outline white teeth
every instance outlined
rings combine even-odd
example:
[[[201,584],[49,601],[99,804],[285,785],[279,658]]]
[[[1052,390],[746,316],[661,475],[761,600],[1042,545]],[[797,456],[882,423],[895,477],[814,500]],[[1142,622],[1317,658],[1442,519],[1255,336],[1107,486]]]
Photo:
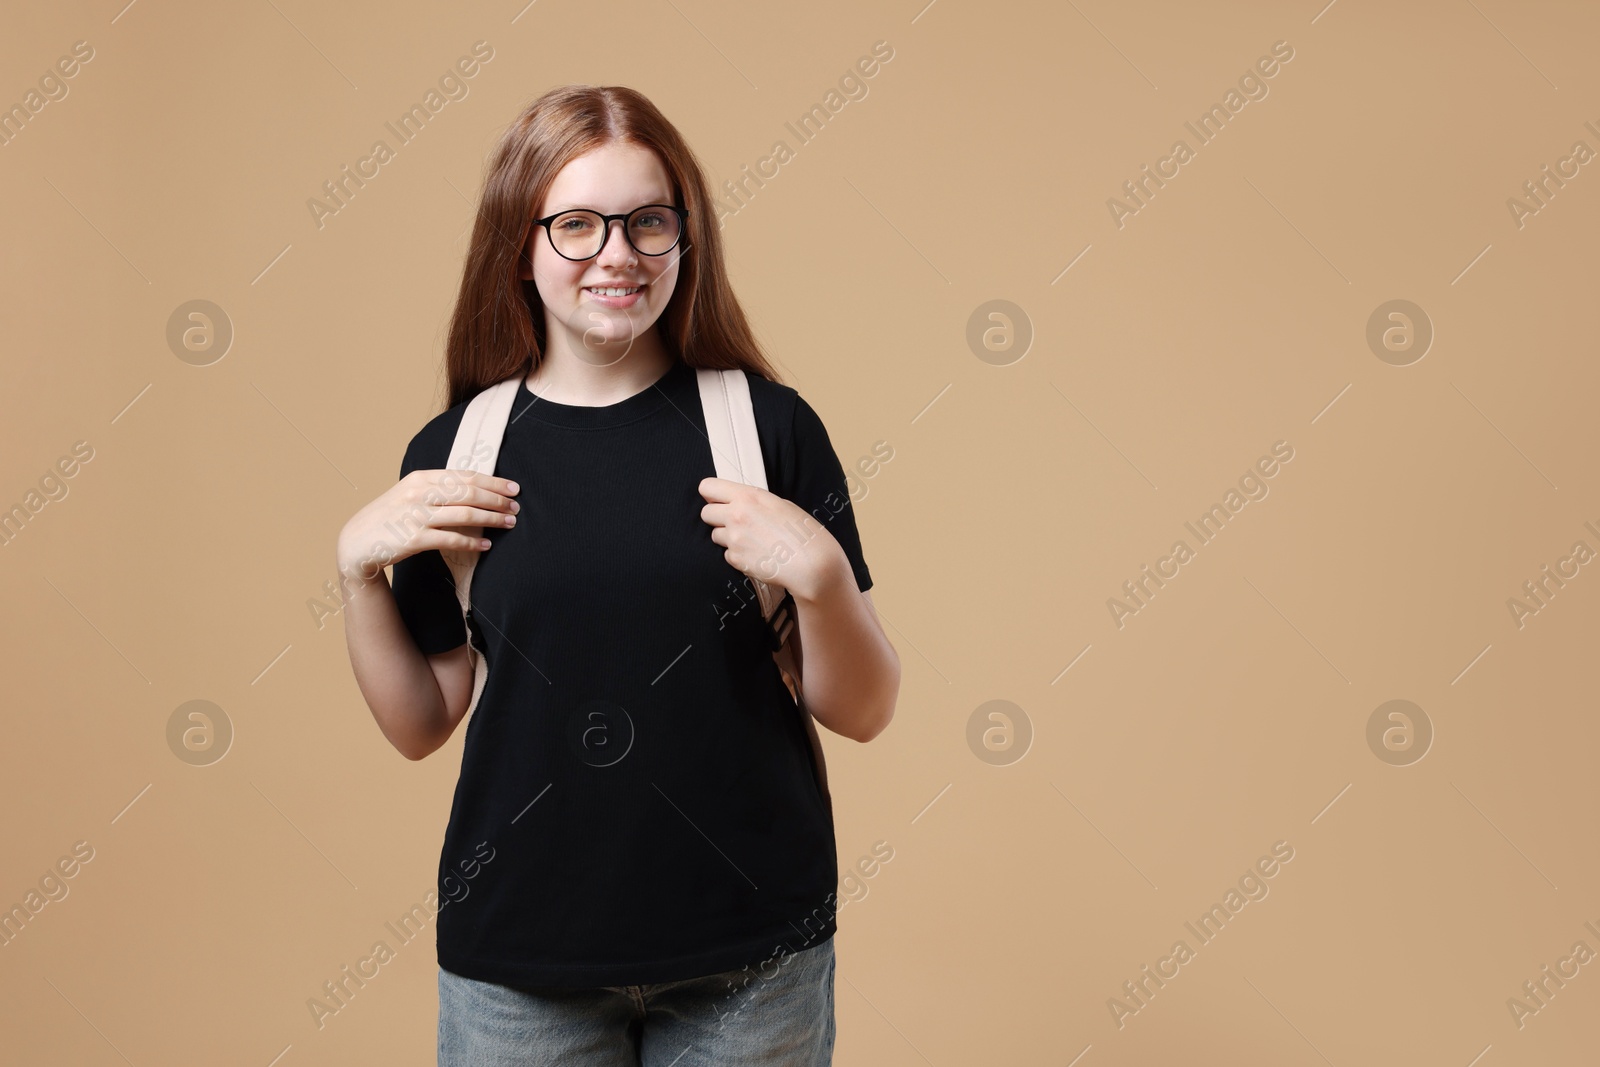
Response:
[[[623,296],[631,294],[638,291],[640,287],[623,288],[619,287],[586,287],[586,291],[602,295],[615,296]]]

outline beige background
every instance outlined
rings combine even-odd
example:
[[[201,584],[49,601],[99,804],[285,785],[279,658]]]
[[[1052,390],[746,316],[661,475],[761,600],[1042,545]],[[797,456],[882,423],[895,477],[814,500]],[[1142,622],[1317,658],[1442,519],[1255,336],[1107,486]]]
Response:
[[[1021,4],[531,4],[94,3],[11,9],[0,45],[0,104],[19,100],[80,39],[95,55],[0,153],[6,329],[0,508],[24,503],[58,459],[86,440],[94,456],[0,553],[7,684],[0,903],[17,903],[78,840],[95,854],[0,955],[7,1064],[432,1064],[437,1007],[431,926],[319,1030],[305,1004],[432,887],[462,741],[415,765],[386,745],[353,683],[338,615],[316,621],[339,527],[395,479],[407,439],[441,407],[443,338],[485,156],[502,126],[539,92],[568,80],[638,87],[679,125],[719,186],[787,140],[796,157],[724,226],[736,289],[783,371],[820,412],[847,467],[884,440],[895,450],[856,503],[877,601],[905,668],[895,723],[869,746],[826,735],[842,868],[884,841],[894,852],[839,913],[838,1064],[1577,1064],[1597,1055],[1600,965],[1591,961],[1519,1029],[1506,1002],[1600,927],[1594,699],[1600,568],[1591,562],[1519,629],[1506,602],[1580,540],[1600,551],[1593,298],[1600,164],[1590,163],[1519,229],[1505,203],[1580,140],[1600,151],[1595,8],[1576,2]],[[320,230],[305,204],[480,39],[495,51],[468,88]],[[1278,440],[1295,450],[1255,500],[1119,630],[1105,603],[1158,558]],[[1425,759],[1392,766],[1367,745],[1367,720],[1389,699],[1414,701],[1435,731]],[[1367,346],[1368,317],[1395,298],[1418,304],[1436,333],[1423,359],[1395,367]],[[220,706],[235,733],[225,759],[193,767],[168,748],[168,719],[196,698]],[[167,345],[168,318],[196,298],[217,303],[235,331],[224,358],[194,367]],[[1184,130],[1280,40],[1295,52],[1211,145]],[[895,54],[809,145],[785,130],[881,39]],[[1185,930],[1281,840],[1295,853],[1209,945]],[[1106,203],[1182,137],[1196,157],[1120,229]],[[984,361],[967,343],[969,321],[991,299],[1020,307],[1034,340]],[[1182,938],[1195,956],[1119,1029],[1107,1003]],[[1001,752],[968,743],[974,716],[992,699],[1016,704]]]

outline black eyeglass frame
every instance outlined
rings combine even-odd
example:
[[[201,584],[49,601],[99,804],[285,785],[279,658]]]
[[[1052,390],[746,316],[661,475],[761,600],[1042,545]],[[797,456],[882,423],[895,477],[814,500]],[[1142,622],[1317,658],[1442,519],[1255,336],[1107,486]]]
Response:
[[[670,253],[679,245],[686,230],[686,221],[690,213],[687,209],[667,204],[646,204],[627,213],[606,215],[589,209],[570,209],[550,215],[541,219],[533,219],[532,224],[545,228],[548,243],[557,254],[570,261],[580,262],[596,258],[604,249],[609,240],[610,228],[613,221],[620,220],[624,223],[623,229],[624,237],[628,244],[637,254],[654,258]],[[555,245],[550,227],[555,220],[563,216],[580,212],[599,217],[603,220],[605,234],[596,253],[586,257],[570,257],[561,252]],[[636,214],[651,209],[665,209],[679,215],[679,232],[672,246],[660,253],[647,253],[638,248],[632,240],[627,221]]]

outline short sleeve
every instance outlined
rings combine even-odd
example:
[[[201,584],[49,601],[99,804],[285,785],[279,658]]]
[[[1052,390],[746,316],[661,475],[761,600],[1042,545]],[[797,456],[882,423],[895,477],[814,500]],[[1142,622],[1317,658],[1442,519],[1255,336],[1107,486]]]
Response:
[[[845,474],[821,418],[802,396],[795,394],[795,404],[791,426],[791,438],[780,474],[786,491],[781,494],[804,509],[822,524],[840,545],[848,559],[859,590],[865,591],[871,588],[873,581],[864,556]]]
[[[430,656],[450,650],[466,643],[465,623],[456,593],[453,575],[439,551],[432,549],[406,557],[393,565],[392,590],[401,619],[422,652]],[[438,469],[445,466],[450,440],[433,449],[433,423],[409,445],[400,470],[401,479],[415,469]]]

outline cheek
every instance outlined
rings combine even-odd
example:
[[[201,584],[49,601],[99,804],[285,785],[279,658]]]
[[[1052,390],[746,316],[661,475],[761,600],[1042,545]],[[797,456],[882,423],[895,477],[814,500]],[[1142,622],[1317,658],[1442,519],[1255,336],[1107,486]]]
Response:
[[[546,303],[569,304],[574,298],[573,294],[585,265],[563,259],[551,249],[535,247],[532,259],[532,273],[541,297]]]
[[[676,264],[651,278],[650,283],[655,292],[655,303],[661,307],[671,296],[675,288],[679,273]]]

